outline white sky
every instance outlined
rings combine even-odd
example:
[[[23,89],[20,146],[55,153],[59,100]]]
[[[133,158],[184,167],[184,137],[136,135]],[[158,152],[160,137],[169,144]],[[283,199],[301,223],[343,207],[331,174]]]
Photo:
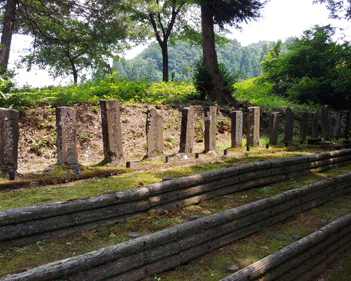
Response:
[[[346,40],[351,40],[351,33],[348,29],[349,25],[348,21],[329,20],[329,12],[324,5],[316,4],[312,6],[312,0],[271,0],[262,11],[263,18],[259,19],[258,21],[243,25],[242,31],[234,30],[226,36],[231,39],[237,39],[243,46],[263,40],[275,41],[279,39],[284,40],[292,36],[300,37],[304,31],[318,24],[320,25],[331,24],[345,29]],[[47,73],[47,71],[34,69],[29,73],[24,69],[19,69],[17,72],[16,80],[18,87],[26,84],[37,87],[52,85],[65,85],[71,81],[57,79],[53,80]],[[14,63],[22,52],[22,50],[28,43],[29,39],[22,36],[16,36],[13,40],[10,58],[10,68],[14,68]],[[131,58],[135,56],[143,50],[146,46],[141,46],[133,49],[127,52],[126,57]]]

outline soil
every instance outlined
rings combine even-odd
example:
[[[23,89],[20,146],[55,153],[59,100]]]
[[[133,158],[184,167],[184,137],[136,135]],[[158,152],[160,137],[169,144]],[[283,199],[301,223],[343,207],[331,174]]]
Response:
[[[55,108],[42,104],[34,108],[20,112],[19,133],[18,166],[18,173],[23,174],[31,172],[43,171],[46,167],[57,163],[56,133],[56,125]],[[101,128],[101,112],[99,106],[84,104],[76,104],[72,106],[77,110],[77,138],[78,160],[80,165],[89,166],[98,164],[104,159],[103,150],[103,142]],[[150,105],[140,104],[121,105],[120,109],[121,113],[122,138],[123,146],[124,160],[132,162],[133,167],[137,166],[146,154],[146,112]],[[164,155],[177,156],[179,149],[181,118],[181,108],[190,105],[194,106],[196,115],[194,153],[200,153],[204,151],[203,134],[203,104],[190,104],[186,103],[172,107],[156,107],[158,114],[162,116],[164,132]],[[217,146],[219,150],[217,154],[201,155],[202,162],[213,161],[215,156],[223,155],[223,149],[230,147],[230,122],[228,110],[218,110],[217,117],[218,121],[217,132]],[[268,131],[268,122],[261,122],[261,130]],[[261,120],[268,120],[267,114],[261,113]],[[191,159],[185,161],[191,163]]]

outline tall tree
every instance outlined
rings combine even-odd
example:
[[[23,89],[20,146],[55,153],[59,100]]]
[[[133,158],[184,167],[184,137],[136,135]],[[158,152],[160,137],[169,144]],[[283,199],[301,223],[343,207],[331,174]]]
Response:
[[[162,52],[163,66],[163,81],[167,82],[169,79],[169,69],[168,46],[171,36],[175,37],[176,34],[179,34],[186,29],[188,30],[191,29],[187,24],[184,18],[187,10],[186,8],[189,7],[189,0],[145,0],[145,3],[147,6],[146,10],[142,13],[138,12],[139,16],[144,23],[148,26],[150,26],[157,41],[160,47]]]
[[[334,19],[339,19],[343,18],[347,19],[351,19],[351,0],[324,0],[314,0],[313,3],[318,3],[325,4],[330,11],[330,17]]]
[[[3,26],[1,39],[0,52],[0,74],[1,74],[7,71],[7,66],[8,66],[12,36],[15,26],[17,5],[19,4],[19,0],[10,0],[4,1],[0,1],[2,5],[1,11],[6,11],[1,15],[3,19]]]
[[[131,26],[128,12],[132,5],[137,5],[137,0],[121,0],[117,1],[103,0],[42,0],[38,1],[26,0],[18,0],[15,12],[15,28],[25,34],[34,36],[32,52],[22,60],[27,63],[28,68],[35,64],[42,68],[49,66],[52,74],[56,76],[70,73],[73,77],[74,83],[77,83],[80,69],[83,68],[99,66],[106,64],[107,57],[111,57],[119,46],[117,42],[123,41],[130,33]],[[4,28],[9,21],[3,16],[3,22]],[[11,2],[14,0],[7,0],[7,5]],[[6,46],[6,50],[10,50],[10,46]]]
[[[204,63],[208,68],[210,72],[212,81],[207,91],[212,100],[221,100],[227,102],[235,103],[236,102],[229,93],[224,90],[225,86],[219,70],[215,44],[215,35],[214,28],[215,24],[219,26],[219,28],[223,30],[226,24],[227,25],[238,28],[240,23],[259,18],[260,14],[259,12],[266,2],[265,0],[244,0],[240,1],[236,0],[195,0],[196,3],[200,4],[201,8],[202,39],[203,55]]]

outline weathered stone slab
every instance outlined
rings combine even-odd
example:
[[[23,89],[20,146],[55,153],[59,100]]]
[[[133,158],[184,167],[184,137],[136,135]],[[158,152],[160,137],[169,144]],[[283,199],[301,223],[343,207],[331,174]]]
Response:
[[[18,131],[19,113],[17,110],[2,108],[0,108],[0,173],[3,174],[8,173],[11,171],[17,170],[18,154]]]
[[[291,109],[292,108],[287,107],[286,111],[285,112],[285,130],[284,141],[287,142],[292,141],[293,137],[293,131],[294,115]]]
[[[340,138],[340,124],[341,122],[340,117],[340,113],[339,112],[335,112],[330,115],[330,135],[335,138]]]
[[[319,135],[318,130],[318,113],[316,112],[312,112],[311,115],[311,136],[313,139],[317,139]]]
[[[205,151],[216,151],[216,141],[217,121],[217,107],[211,106],[204,108],[205,133],[204,138]]]
[[[280,119],[279,118],[280,113],[278,112],[276,112],[272,114],[271,119],[271,126],[270,139],[270,144],[273,145],[277,145],[278,142],[279,130]]]
[[[56,108],[56,114],[57,136],[57,141],[58,163],[60,165],[67,165],[72,166],[78,164],[77,143],[76,138],[76,111],[74,108],[62,106]]]
[[[325,141],[329,140],[329,109],[327,105],[326,105],[322,108],[321,117],[322,124],[321,129],[321,136]]]
[[[180,148],[179,152],[182,153],[192,153],[193,151],[194,136],[195,130],[195,112],[193,107],[187,107],[182,110],[181,132],[180,137]]]
[[[242,147],[243,124],[243,115],[242,111],[232,111],[231,114],[231,147],[234,148]]]
[[[161,116],[157,114],[157,113],[155,108],[149,108],[147,111],[146,126],[147,148],[147,153],[146,157],[153,157],[158,155],[162,155],[164,151],[163,138],[163,121]]]
[[[305,142],[307,136],[308,124],[308,115],[309,115],[307,111],[303,111],[305,112],[302,112],[301,116],[300,133],[300,138],[301,142]]]
[[[119,164],[123,161],[123,153],[122,136],[121,129],[120,116],[119,101],[115,99],[116,100],[100,100],[101,113],[102,125],[103,145],[104,149],[104,161],[108,163],[112,163]]]
[[[248,110],[248,114],[247,121],[248,125],[247,132],[247,144],[248,146],[252,146],[254,147],[259,146],[260,126],[260,107],[249,107]]]
[[[342,111],[341,116],[341,124],[340,133],[342,138],[348,139],[350,131],[350,111],[344,110],[346,111]]]

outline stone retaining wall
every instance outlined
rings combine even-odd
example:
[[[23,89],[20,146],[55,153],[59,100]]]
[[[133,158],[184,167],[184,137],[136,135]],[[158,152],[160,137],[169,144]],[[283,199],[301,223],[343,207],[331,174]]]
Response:
[[[0,243],[11,241],[21,244],[70,234],[75,232],[100,226],[112,225],[136,216],[145,214],[149,212],[160,213],[173,208],[186,206],[221,195],[230,194],[236,192],[250,189],[284,180],[311,170],[320,171],[351,163],[351,150],[341,150],[326,153],[253,163],[242,165],[168,181],[153,184],[140,188],[84,198],[75,199],[0,211]]]
[[[346,216],[323,227],[319,230],[308,236],[282,249],[223,279],[220,281],[242,281],[253,280],[268,281],[272,280],[277,281],[285,281],[302,280],[307,281],[320,274],[326,271],[328,264],[332,262],[338,254],[343,252],[351,247],[351,212]]]
[[[282,221],[294,215],[318,206],[334,198],[351,192],[351,172],[337,177],[317,182],[292,190],[287,191],[275,196],[246,204],[235,208],[158,232],[85,254],[33,268],[20,273],[0,278],[1,281],[20,280],[30,281],[53,280],[112,280],[127,281],[140,280],[144,278],[178,266],[213,250],[217,249],[269,226]],[[343,236],[335,237],[331,235],[325,240],[313,237],[307,244],[312,246],[313,252],[326,256],[334,250],[322,251],[325,245],[323,241],[342,240],[347,243],[351,240],[351,236],[346,234],[351,230],[348,222],[339,226],[340,232]],[[321,259],[318,255],[318,259],[312,259],[311,264],[317,263]],[[297,255],[309,260],[309,254]],[[326,237],[325,232],[321,231],[322,237]],[[313,247],[311,240],[317,243]],[[290,246],[298,249],[300,246]]]

